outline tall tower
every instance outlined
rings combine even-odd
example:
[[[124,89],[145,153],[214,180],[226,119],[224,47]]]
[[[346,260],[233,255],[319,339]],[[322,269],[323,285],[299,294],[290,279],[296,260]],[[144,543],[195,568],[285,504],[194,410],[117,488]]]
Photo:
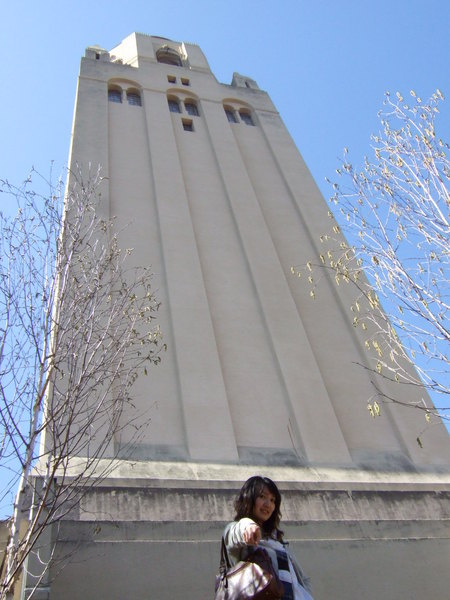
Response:
[[[117,464],[110,477],[83,498],[79,511],[61,524],[57,549],[63,553],[78,546],[77,555],[50,584],[50,599],[151,598],[157,600],[212,597],[221,529],[232,516],[232,499],[247,476],[263,472],[280,484],[283,496],[282,509],[287,536],[314,583],[317,598],[394,598],[425,597],[431,584],[434,598],[446,598],[448,533],[441,519],[448,517],[449,439],[443,424],[436,425],[421,449],[415,440],[424,427],[420,414],[386,405],[377,421],[368,418],[366,402],[375,392],[367,371],[355,365],[367,360],[362,341],[346,315],[351,292],[338,289],[324,276],[315,300],[290,272],[290,266],[316,255],[319,238],[328,225],[328,209],[269,96],[252,79],[235,73],[231,85],[217,82],[199,46],[134,33],[109,52],[97,47],[88,48],[80,66],[70,160],[72,166],[100,165],[105,178],[101,209],[124,225],[123,247],[133,246],[135,264],[152,266],[161,307],[158,318],[168,349],[160,365],[134,384],[134,401],[139,408],[151,407],[151,422],[139,444]],[[116,440],[117,450],[129,444],[125,434]],[[424,555],[433,567],[423,565]]]

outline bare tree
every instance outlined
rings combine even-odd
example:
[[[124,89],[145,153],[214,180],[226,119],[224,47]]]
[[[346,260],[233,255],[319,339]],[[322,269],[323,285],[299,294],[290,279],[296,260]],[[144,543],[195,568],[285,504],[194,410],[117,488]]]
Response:
[[[147,374],[147,365],[158,363],[163,345],[154,314],[158,307],[152,288],[150,268],[128,268],[127,261],[131,250],[119,248],[117,231],[112,220],[102,218],[101,178],[98,172],[85,181],[80,174],[71,173],[71,184],[63,200],[62,185],[48,184],[48,193],[40,194],[32,189],[36,184],[31,177],[19,188],[1,180],[1,192],[18,207],[15,216],[0,215],[1,239],[0,288],[0,419],[2,482],[2,504],[12,489],[17,490],[13,503],[8,547],[2,570],[0,598],[9,598],[30,553],[38,551],[39,541],[51,525],[56,523],[75,506],[86,491],[104,478],[121,448],[120,435],[124,428],[133,428],[136,437],[148,418],[133,408],[131,388],[138,374]],[[35,581],[39,582],[48,568],[48,561],[41,557],[42,569]]]
[[[323,250],[318,257],[301,266],[292,268],[293,272],[299,274],[306,270],[311,287],[310,294],[314,298],[318,272],[324,269],[331,272],[337,285],[353,285],[355,290],[354,301],[350,307],[354,326],[361,329],[365,346],[372,357],[364,366],[377,375],[402,385],[414,386],[448,398],[449,390],[448,370],[449,257],[449,213],[450,197],[448,187],[450,173],[447,144],[438,137],[435,128],[435,119],[443,96],[439,90],[425,103],[412,91],[409,105],[398,92],[395,99],[386,93],[383,109],[380,113],[382,132],[372,137],[374,160],[365,159],[363,168],[359,169],[351,164],[346,149],[341,167],[337,171],[342,181],[333,184],[334,192],[331,202],[338,207],[337,217],[329,213],[332,223],[331,230],[321,237]],[[424,411],[428,421],[433,411],[425,401],[413,406]],[[369,404],[369,410],[375,416],[380,410],[377,402]],[[382,395],[382,399],[400,403],[399,397]],[[341,227],[345,232],[350,244],[341,234]]]

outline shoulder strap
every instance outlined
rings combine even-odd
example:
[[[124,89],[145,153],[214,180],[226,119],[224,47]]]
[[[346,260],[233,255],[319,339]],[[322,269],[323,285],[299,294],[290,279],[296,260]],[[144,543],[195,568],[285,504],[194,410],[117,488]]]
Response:
[[[221,571],[225,572],[231,568],[231,564],[226,546],[224,537],[222,535],[221,546],[221,550],[220,571]]]

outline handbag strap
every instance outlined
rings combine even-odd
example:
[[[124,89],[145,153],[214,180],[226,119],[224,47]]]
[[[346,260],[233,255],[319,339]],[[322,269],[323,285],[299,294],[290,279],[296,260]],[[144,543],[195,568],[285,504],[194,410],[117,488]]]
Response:
[[[228,570],[232,567],[229,557],[224,538],[222,535],[221,546],[221,554],[220,567],[220,571],[226,574],[227,570]]]

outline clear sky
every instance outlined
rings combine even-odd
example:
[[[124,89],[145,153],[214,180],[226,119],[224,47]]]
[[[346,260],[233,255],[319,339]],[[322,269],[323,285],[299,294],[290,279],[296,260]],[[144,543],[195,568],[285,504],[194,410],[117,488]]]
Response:
[[[79,63],[87,45],[97,44],[108,50],[134,31],[197,43],[205,53],[218,80],[229,84],[234,70],[250,76],[271,96],[322,191],[328,198],[329,192],[324,176],[332,177],[344,147],[349,147],[354,162],[369,151],[369,135],[378,128],[377,113],[386,90],[407,93],[412,88],[425,99],[438,87],[450,96],[450,2],[446,0],[225,0],[35,0],[0,0],[1,85],[0,102],[0,177],[19,183],[33,164],[45,173],[53,159],[59,173],[67,160]],[[450,97],[441,120],[441,137],[450,139]]]
[[[325,197],[331,193],[324,177],[333,177],[344,147],[349,147],[352,163],[359,163],[370,150],[369,135],[378,130],[377,112],[381,108],[384,91],[409,93],[411,88],[426,99],[438,88],[448,95],[438,122],[439,136],[450,142],[450,2],[445,0],[271,0],[59,0],[0,0],[1,85],[0,102],[0,177],[17,184],[24,179],[32,165],[45,174],[54,160],[56,173],[61,172],[67,160],[79,63],[87,46],[97,44],[109,51],[133,31],[199,44],[219,82],[230,83],[234,71],[250,76],[270,95]]]

